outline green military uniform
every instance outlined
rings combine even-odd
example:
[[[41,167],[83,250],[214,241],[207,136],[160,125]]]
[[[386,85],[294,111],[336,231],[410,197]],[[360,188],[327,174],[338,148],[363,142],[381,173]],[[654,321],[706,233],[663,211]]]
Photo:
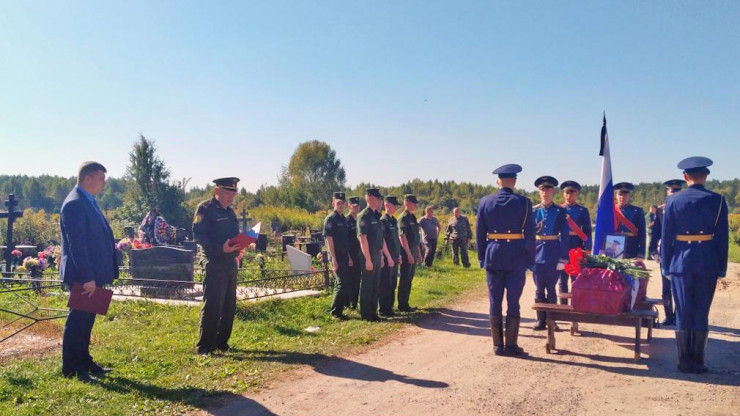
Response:
[[[381,258],[384,238],[379,211],[375,211],[368,206],[358,215],[357,222],[357,235],[359,240],[361,235],[366,235],[371,258],[367,259],[364,255],[360,256],[362,276],[361,274],[360,297],[360,311],[362,319],[374,321],[380,320],[377,315],[379,278],[381,267]],[[373,266],[373,271],[367,271],[365,266],[368,261],[372,262]]]
[[[464,267],[466,268],[470,267],[468,252],[468,242],[471,237],[472,239],[472,231],[471,226],[467,217],[461,214],[460,217],[452,217],[448,224],[446,232],[446,239],[451,240],[453,251],[453,263],[458,266],[461,260]]]
[[[202,247],[206,257],[205,275],[203,284],[204,296],[204,303],[201,311],[200,338],[197,345],[198,353],[208,353],[215,349],[226,350],[231,333],[236,306],[236,289],[237,265],[235,260],[239,252],[223,253],[223,244],[239,233],[238,222],[235,212],[229,207],[225,208],[214,198],[201,203],[197,208],[193,223],[193,233],[195,241]]]
[[[350,237],[349,230],[346,219],[343,214],[334,211],[327,216],[324,222],[323,234],[325,238],[331,236],[333,243],[334,251],[338,265],[336,272],[337,278],[335,283],[333,300],[330,313],[336,317],[342,317],[344,308],[349,294],[349,253],[350,247],[349,243]],[[340,200],[344,200],[344,195],[342,192]],[[336,198],[339,193],[334,193]],[[356,238],[353,234],[351,237]]]
[[[413,278],[415,273],[417,259],[414,259],[414,264],[410,263],[406,250],[400,250],[401,256],[400,277],[398,285],[398,309],[401,311],[411,311],[409,300]],[[415,215],[405,209],[400,216],[398,220],[398,229],[399,235],[405,235],[412,257],[418,253],[420,241],[419,226]],[[416,202],[415,196],[411,195],[405,198],[410,201],[413,196],[412,202]]]
[[[346,299],[346,306],[355,309],[358,304],[361,276],[361,266],[360,262],[361,250],[359,241],[357,237],[357,223],[356,218],[351,215],[347,215],[346,218],[348,228],[350,233],[349,246],[349,254],[353,264],[349,269],[348,274],[348,295]],[[359,204],[359,197],[352,197],[348,200],[350,204]]]
[[[387,248],[394,263],[393,267],[389,267],[387,264],[381,268],[379,283],[379,306],[380,314],[386,316],[394,316],[393,307],[398,277],[398,272],[399,266],[398,261],[401,249],[400,245],[397,220],[394,216],[386,212],[380,219],[383,230],[384,238]],[[388,196],[385,201],[399,206],[396,197]]]

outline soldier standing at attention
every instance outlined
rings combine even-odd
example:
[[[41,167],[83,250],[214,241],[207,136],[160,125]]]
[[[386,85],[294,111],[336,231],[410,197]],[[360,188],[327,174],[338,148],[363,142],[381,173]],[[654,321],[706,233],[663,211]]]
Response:
[[[705,188],[706,179],[713,161],[704,157],[691,157],[681,161],[677,167],[683,171],[688,188],[666,199],[662,229],[661,266],[663,274],[671,277],[671,284],[676,304],[676,334],[679,363],[678,370],[682,372],[704,373],[708,371],[705,362],[705,349],[708,338],[708,317],[718,278],[726,277],[729,243],[728,208],[724,197]]]
[[[325,218],[324,225],[323,234],[332,259],[332,266],[337,276],[337,280],[334,289],[334,296],[330,312],[331,316],[341,319],[346,319],[343,310],[349,297],[349,269],[353,264],[352,260],[349,253],[350,249],[350,231],[343,213],[345,205],[345,192],[334,192],[332,202],[334,210]],[[357,238],[353,234],[351,238]]]
[[[617,200],[618,204],[614,209],[616,228],[614,233],[625,236],[624,258],[633,258],[644,259],[646,246],[646,226],[644,210],[641,208],[630,204],[631,194],[635,187],[632,183],[622,182],[613,186],[617,194]]]
[[[659,255],[661,236],[661,231],[665,207],[665,203],[656,208],[655,214],[653,220],[650,224],[650,242],[648,252],[654,261],[660,262],[660,253]],[[662,281],[662,297],[665,314],[665,318],[660,325],[667,326],[675,325],[675,312],[670,280],[666,276],[661,273]],[[674,179],[665,182],[667,197],[677,193],[681,191],[682,187],[686,182],[679,179]]]
[[[578,248],[588,251],[592,250],[592,229],[590,215],[588,209],[584,206],[577,203],[577,199],[580,193],[581,185],[574,181],[565,181],[559,186],[563,191],[563,195],[565,202],[563,206],[566,212],[566,219],[570,230],[569,231],[567,241],[568,250]],[[559,283],[560,293],[569,293],[569,282],[572,278],[564,271],[560,271],[560,279]],[[561,304],[568,304],[567,299],[561,299]]]
[[[422,239],[424,247],[424,262],[427,267],[432,267],[435,257],[438,239],[441,226],[438,220],[434,215],[434,207],[430,205],[425,208],[425,215],[417,222],[422,232]]]
[[[498,192],[481,199],[477,212],[476,236],[479,266],[486,270],[490,305],[490,316],[491,330],[495,354],[514,356],[524,354],[523,349],[518,346],[518,337],[520,322],[520,308],[519,301],[524,287],[526,270],[535,261],[535,225],[532,213],[532,206],[529,199],[514,192],[517,173],[521,172],[521,166],[514,164],[508,164],[495,169],[492,173],[498,175],[497,184],[500,188]],[[502,308],[504,293],[506,291],[507,307],[505,338],[504,342]]]
[[[379,308],[381,317],[391,317],[395,315],[393,311],[393,306],[395,299],[395,293],[398,281],[398,275],[400,251],[400,241],[397,221],[394,215],[397,209],[400,204],[395,196],[385,196],[385,213],[380,220],[383,227],[384,237],[385,242],[389,256],[393,260],[393,265],[387,261],[385,265],[381,268],[379,294]]]
[[[349,214],[346,218],[349,231],[350,231],[349,244],[349,254],[353,264],[349,267],[348,288],[348,294],[346,306],[352,309],[356,309],[358,304],[361,275],[361,268],[360,259],[361,251],[359,241],[357,237],[357,224],[356,219],[360,211],[360,198],[355,196],[348,199]]]
[[[453,210],[453,216],[449,221],[447,226],[445,240],[452,240],[453,258],[454,265],[458,266],[460,262],[460,256],[462,259],[462,263],[465,268],[469,268],[470,266],[468,251],[468,242],[472,237],[472,231],[471,226],[467,217],[461,214],[459,207],[455,207]]]
[[[541,203],[533,208],[536,233],[536,252],[534,266],[534,281],[536,286],[535,303],[557,303],[557,297],[555,290],[559,277],[559,271],[563,270],[568,260],[569,229],[565,209],[553,203],[553,198],[558,181],[554,177],[548,176],[542,176],[536,180],[534,184],[539,190]],[[537,311],[537,321],[533,330],[544,330],[546,326],[546,312]]]
[[[236,290],[237,268],[236,258],[242,247],[238,245],[231,245],[229,240],[239,233],[238,220],[231,206],[237,191],[238,177],[214,179],[215,186],[214,197],[198,205],[193,222],[193,233],[195,241],[202,247],[206,258],[205,276],[203,284],[204,296],[204,303],[201,311],[200,338],[197,344],[197,352],[204,355],[216,350],[227,351],[236,307]]]
[[[368,206],[361,211],[357,219],[357,234],[360,242],[362,270],[360,293],[360,313],[363,320],[377,322],[381,320],[377,314],[378,304],[379,276],[385,243],[380,217],[380,208],[382,201],[382,196],[377,188],[367,188],[365,198]]]
[[[422,260],[419,235],[419,226],[414,213],[417,209],[417,199],[415,195],[407,193],[404,197],[404,210],[400,216],[398,222],[398,228],[399,238],[401,245],[401,256],[400,277],[398,287],[398,310],[402,312],[412,312],[416,310],[409,305],[409,300],[411,289],[416,267]]]

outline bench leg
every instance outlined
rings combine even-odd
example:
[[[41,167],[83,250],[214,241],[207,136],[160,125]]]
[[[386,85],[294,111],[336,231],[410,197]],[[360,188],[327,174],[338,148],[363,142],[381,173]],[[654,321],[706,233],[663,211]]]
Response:
[[[556,349],[555,334],[555,321],[547,317],[546,321],[547,331],[547,337],[546,352],[549,353]]]
[[[653,325],[653,319],[649,319],[648,322],[647,342],[648,343],[650,343],[652,339]]]
[[[640,357],[640,351],[641,335],[642,319],[638,319],[636,323],[635,330],[636,330],[635,339],[634,359],[639,361]]]

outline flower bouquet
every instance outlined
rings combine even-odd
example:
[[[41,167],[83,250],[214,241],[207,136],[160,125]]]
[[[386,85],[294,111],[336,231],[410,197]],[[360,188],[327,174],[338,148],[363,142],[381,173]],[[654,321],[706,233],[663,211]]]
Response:
[[[573,287],[572,303],[574,310],[586,312],[605,314],[617,314],[631,309],[637,299],[643,299],[645,295],[649,273],[639,260],[621,259],[615,259],[602,255],[592,255],[578,247],[569,251],[570,262],[565,267],[565,271],[570,275],[576,277]]]

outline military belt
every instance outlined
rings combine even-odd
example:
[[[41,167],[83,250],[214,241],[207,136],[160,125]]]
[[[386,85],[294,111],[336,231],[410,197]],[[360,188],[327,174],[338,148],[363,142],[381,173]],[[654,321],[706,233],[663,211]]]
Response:
[[[559,239],[559,236],[557,235],[536,235],[536,240],[549,241],[554,241]]]
[[[517,234],[503,233],[488,233],[487,236],[488,240],[519,240],[524,239],[524,234],[522,233]]]
[[[620,233],[617,235],[622,235],[626,237],[635,237],[638,235],[635,233],[630,232],[626,232],[624,233]]]
[[[694,242],[711,241],[713,238],[713,234],[701,234],[699,235],[677,235],[676,238],[677,241],[688,242]]]
[[[578,234],[574,232],[570,231],[572,232],[569,232],[569,235],[572,236],[577,236]]]

